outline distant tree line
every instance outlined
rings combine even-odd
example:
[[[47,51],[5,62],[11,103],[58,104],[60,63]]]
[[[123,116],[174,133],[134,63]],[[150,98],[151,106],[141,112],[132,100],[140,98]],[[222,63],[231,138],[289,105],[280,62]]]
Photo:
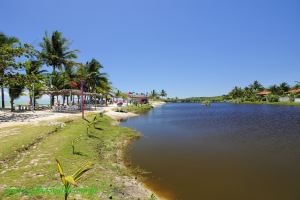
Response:
[[[280,97],[287,97],[292,101],[296,98],[300,98],[300,90],[299,93],[293,93],[289,92],[293,89],[297,89],[300,88],[300,84],[297,82],[295,85],[291,86],[287,83],[283,82],[279,84],[275,84],[268,87],[263,86],[259,81],[254,81],[253,83],[243,88],[237,86],[232,89],[228,94],[220,96],[208,97],[201,97],[179,98],[168,98],[164,101],[171,102],[196,103],[201,103],[206,101],[213,102],[222,102],[226,101],[237,102],[256,102],[263,101],[274,102],[278,102]],[[267,92],[264,96],[259,94],[263,91]]]
[[[255,81],[251,84],[243,88],[241,87],[234,87],[228,94],[224,96],[224,100],[234,101],[239,102],[257,102],[261,101],[278,102],[280,97],[289,97],[292,102],[294,98],[296,98],[300,97],[300,95],[296,93],[291,93],[290,90],[300,88],[300,86],[297,82],[295,85],[291,86],[287,83],[283,82],[277,85],[277,84],[272,85],[268,87],[263,86],[259,81]],[[263,90],[266,94],[260,94]]]

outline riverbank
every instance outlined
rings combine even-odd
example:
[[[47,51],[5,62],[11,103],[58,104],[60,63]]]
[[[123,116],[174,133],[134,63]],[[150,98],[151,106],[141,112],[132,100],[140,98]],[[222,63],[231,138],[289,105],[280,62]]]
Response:
[[[300,103],[296,102],[268,102],[262,101],[256,102],[252,102],[244,101],[246,102],[241,102],[237,103],[231,102],[229,103],[240,104],[248,104],[263,105],[274,105],[289,106],[300,106]]]
[[[79,181],[79,188],[87,190],[93,188],[94,194],[78,193],[71,193],[70,199],[146,199],[157,199],[156,195],[143,184],[139,177],[134,176],[132,172],[135,169],[130,169],[125,166],[125,153],[129,144],[134,140],[139,137],[138,133],[131,129],[123,127],[115,126],[115,121],[107,116],[110,116],[116,119],[127,117],[138,116],[132,113],[117,113],[112,111],[112,108],[105,108],[105,112],[106,116],[102,117],[98,114],[91,112],[86,117],[88,121],[92,121],[97,115],[95,126],[90,128],[89,133],[85,132],[88,122],[80,119],[80,114],[73,114],[72,117],[68,116],[61,116],[49,124],[49,118],[33,123],[34,119],[29,119],[25,122],[13,122],[14,126],[0,127],[0,135],[1,139],[0,144],[0,172],[1,176],[0,183],[0,198],[11,199],[30,199],[34,198],[53,199],[61,199],[64,194],[50,193],[32,193],[32,188],[46,188],[51,189],[61,187],[54,159],[57,158],[61,163],[67,174],[74,172],[83,163],[90,161],[94,163],[93,169],[86,174],[83,179]],[[7,196],[7,191],[11,191],[13,187],[19,189],[24,189],[20,194],[12,194]],[[79,138],[75,145],[76,154],[72,154],[72,142],[75,138]]]

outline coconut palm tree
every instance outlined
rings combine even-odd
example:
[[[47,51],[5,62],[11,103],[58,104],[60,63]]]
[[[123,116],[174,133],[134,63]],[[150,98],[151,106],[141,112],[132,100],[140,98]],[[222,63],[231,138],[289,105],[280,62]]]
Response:
[[[251,89],[255,92],[255,93],[263,90],[264,88],[262,85],[259,81],[255,80],[249,87]]]
[[[163,89],[162,91],[161,89],[160,96],[164,98],[165,96],[166,98],[167,94],[165,90]]]
[[[156,91],[154,90],[153,89],[150,93],[150,97],[154,99],[157,98],[158,95]]]
[[[112,90],[112,86],[110,82],[109,83],[108,79],[100,81],[100,85],[96,87],[96,92],[102,94],[102,97],[105,97],[106,105],[107,107],[108,103],[108,99],[110,95],[110,91]]]
[[[230,90],[229,96],[234,99],[241,98],[243,97],[243,89],[239,87],[236,86],[231,92]]]
[[[76,54],[79,50],[70,50],[70,41],[63,37],[61,32],[55,31],[54,31],[51,36],[50,38],[47,33],[46,31],[44,38],[43,36],[43,41],[40,45],[42,49],[41,53],[40,51],[40,56],[43,62],[47,65],[52,67],[52,75],[54,76],[55,73],[57,69],[61,70],[62,71],[63,66],[67,66],[71,64],[69,63],[74,63],[73,59],[77,58]],[[54,102],[54,98],[51,94],[51,106],[52,106]]]
[[[282,93],[282,91],[280,87],[275,84],[273,86],[272,84],[269,88],[269,90],[270,90],[272,94],[277,95],[283,94]]]
[[[5,107],[5,103],[4,88],[4,84],[5,84],[3,79],[4,79],[5,70],[9,67],[10,67],[5,61],[4,59],[3,62],[0,63],[0,81],[1,93],[2,109],[6,108]],[[15,44],[19,43],[19,41],[18,39],[14,37],[10,37],[6,35],[5,34],[0,32],[0,48],[4,48],[5,46],[9,48],[12,48]]]
[[[284,82],[280,84],[279,85],[280,90],[284,93],[287,93],[289,91],[290,87],[288,84],[289,83]]]
[[[24,78],[23,75],[17,74],[12,77],[9,77],[12,79],[8,83],[9,90],[8,91],[10,97],[11,111],[14,111],[14,100],[20,97],[24,90],[25,86],[24,82]]]
[[[30,102],[32,102],[32,99],[34,95],[33,108],[35,105],[36,99],[40,98],[42,94],[41,93],[42,87],[43,89],[44,83],[43,85],[45,78],[44,73],[48,72],[45,70],[41,70],[42,62],[37,60],[31,61],[33,60],[29,60],[24,63],[25,73],[26,73],[25,78],[25,84],[27,89],[29,90],[29,94]]]
[[[95,92],[95,89],[96,87],[101,85],[101,81],[107,81],[107,74],[105,73],[101,73],[101,71],[100,71],[103,67],[100,63],[100,62],[95,59],[90,60],[92,61],[86,63],[86,67],[88,75],[86,80],[90,89],[91,92]]]

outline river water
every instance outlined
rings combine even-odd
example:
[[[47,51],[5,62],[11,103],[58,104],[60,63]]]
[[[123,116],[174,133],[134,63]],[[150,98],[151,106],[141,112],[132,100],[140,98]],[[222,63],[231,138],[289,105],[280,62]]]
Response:
[[[150,172],[147,176],[146,183],[154,190],[170,199],[201,200],[300,200],[300,107],[265,105],[251,105],[219,103],[206,107],[199,104],[183,104],[167,104],[139,117],[129,119],[121,125],[140,131],[143,136],[132,145],[131,156],[132,164]]]

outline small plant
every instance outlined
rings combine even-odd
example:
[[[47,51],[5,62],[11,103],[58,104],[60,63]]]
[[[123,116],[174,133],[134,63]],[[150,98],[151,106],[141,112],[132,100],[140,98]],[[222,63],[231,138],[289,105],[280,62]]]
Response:
[[[102,130],[101,128],[97,128],[96,125],[97,120],[98,122],[97,117],[97,115],[96,115],[93,120],[94,121],[88,122],[87,129],[87,134],[90,138],[91,136],[89,133],[89,129],[93,126],[95,129]]]
[[[79,141],[80,139],[80,137],[78,137],[72,140],[72,142],[71,147],[72,145],[72,153],[74,154],[81,155],[82,153],[75,151],[75,143]]]
[[[71,185],[76,186],[77,186],[77,182],[81,177],[82,175],[91,169],[93,164],[89,162],[85,164],[72,175],[70,176],[66,176],[63,171],[62,167],[59,161],[56,158],[57,166],[60,176],[60,178],[64,186],[64,199],[67,200],[70,193]]]
[[[151,200],[157,200],[156,196],[152,193],[150,199]]]

